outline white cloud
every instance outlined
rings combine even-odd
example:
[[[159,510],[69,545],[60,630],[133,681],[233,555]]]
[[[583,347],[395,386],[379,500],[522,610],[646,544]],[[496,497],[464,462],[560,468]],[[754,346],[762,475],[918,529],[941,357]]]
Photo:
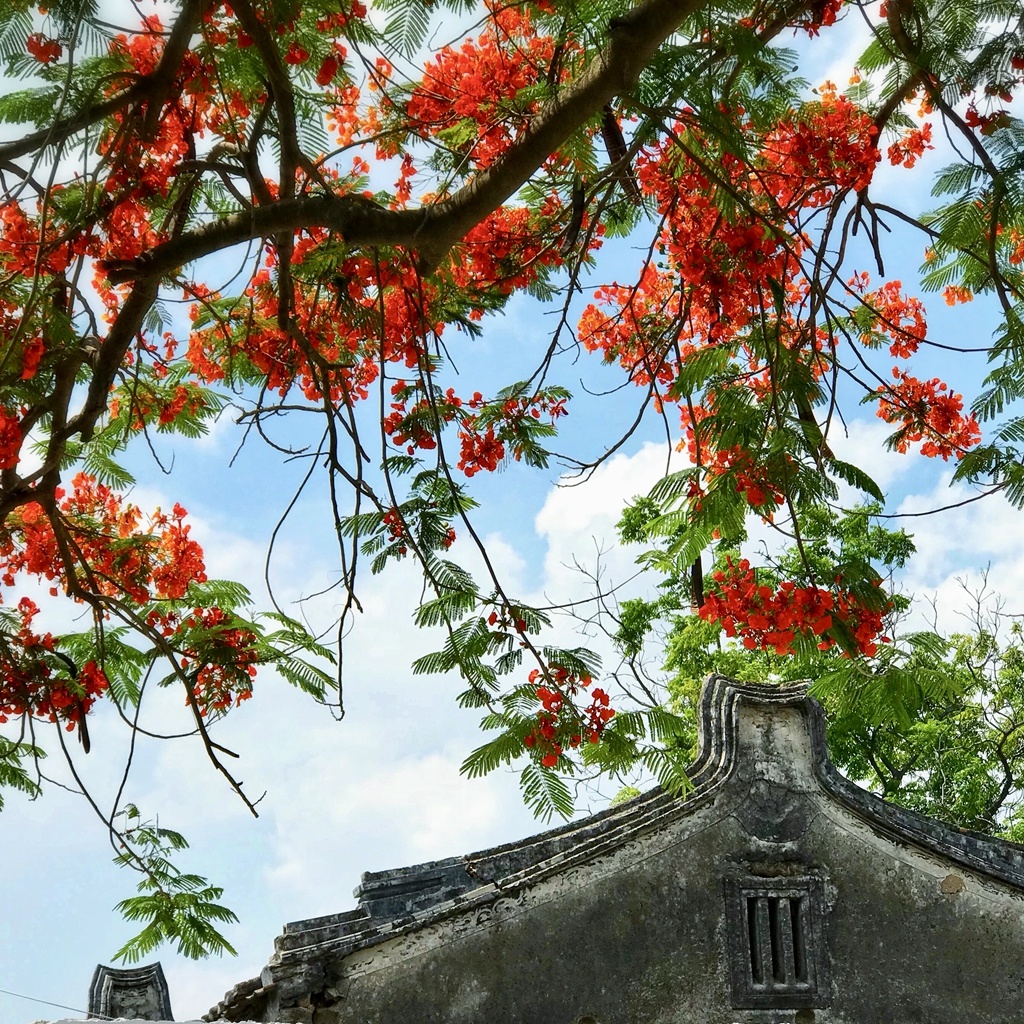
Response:
[[[646,443],[635,455],[618,454],[600,466],[583,482],[553,488],[535,519],[535,530],[548,544],[544,564],[544,593],[578,599],[592,596],[592,586],[576,565],[592,568],[600,561],[604,583],[619,585],[636,574],[635,558],[641,549],[621,546],[618,541],[616,525],[625,507],[636,495],[645,495],[669,468],[680,468],[683,460],[674,454],[670,463],[665,444]]]
[[[378,743],[330,743],[326,737],[315,737],[311,744],[302,777],[274,811],[274,857],[264,873],[268,887],[286,895],[295,912],[321,914],[338,911],[352,905],[344,890],[356,884],[362,870],[379,869],[466,853],[501,840],[528,834],[537,829],[505,775],[471,781],[460,774],[458,761],[440,752],[417,758],[403,757],[398,749],[390,750],[391,759],[381,757]],[[331,879],[330,896],[325,902],[324,879]],[[347,871],[339,871],[339,857],[345,857]]]
[[[904,588],[921,600],[934,596],[938,625],[943,632],[965,628],[964,612],[969,602],[964,586],[973,591],[981,586],[982,572],[989,566],[988,586],[1008,600],[1010,612],[1024,611],[1019,602],[1024,589],[1024,533],[1021,529],[1021,511],[1012,507],[1000,493],[931,515],[892,521],[913,534],[917,552],[904,578]],[[977,495],[977,491],[962,484],[948,486],[951,474],[947,471],[930,491],[909,496],[902,501],[897,511],[901,513],[918,513],[961,503]],[[931,617],[931,612],[923,607],[917,613],[917,622],[923,626]]]
[[[893,433],[893,427],[880,419],[870,419],[856,419],[849,422],[845,429],[838,423],[828,434],[828,443],[837,458],[863,468],[885,493],[908,469],[908,455],[889,450],[884,442]],[[846,485],[842,485],[840,503],[846,505],[863,499],[861,492],[856,492]]]

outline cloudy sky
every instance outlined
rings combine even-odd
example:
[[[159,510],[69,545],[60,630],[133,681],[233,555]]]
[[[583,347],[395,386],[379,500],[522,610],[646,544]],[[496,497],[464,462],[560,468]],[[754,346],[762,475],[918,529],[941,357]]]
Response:
[[[193,843],[183,867],[205,874],[226,889],[223,900],[242,920],[227,931],[239,958],[192,963],[160,951],[177,1019],[203,1014],[231,985],[259,973],[284,922],[348,909],[361,872],[463,853],[527,835],[540,827],[522,805],[514,772],[467,781],[458,765],[480,740],[476,714],[455,707],[458,681],[412,676],[408,665],[432,645],[410,620],[420,586],[406,566],[362,582],[362,612],[346,642],[345,719],[340,722],[268,674],[260,677],[255,697],[218,726],[216,740],[239,753],[236,772],[253,799],[265,792],[255,820],[206,761],[197,741],[143,742],[135,752],[125,796]],[[132,934],[112,906],[131,892],[131,879],[116,868],[102,828],[83,800],[52,786],[33,804],[12,794],[0,818],[0,877],[7,877],[0,943],[0,989],[83,1010],[92,971]],[[559,487],[556,473],[529,473],[518,466],[475,484],[482,503],[479,525],[510,590],[538,603],[587,596],[586,579],[572,567],[601,565],[605,582],[623,584],[634,576],[633,553],[616,547],[613,528],[626,499],[646,491],[664,469],[665,448],[653,423],[581,486]],[[301,467],[282,465],[271,452],[250,443],[233,462],[239,435],[226,420],[202,444],[170,446],[177,458],[173,475],[163,477],[141,451],[133,456],[140,482],[131,499],[144,508],[184,503],[207,554],[208,575],[242,580],[265,605],[263,566],[269,533],[293,495]],[[953,628],[963,602],[958,581],[988,565],[1006,595],[1018,594],[1024,581],[1024,553],[1018,514],[998,498],[907,522],[920,551],[903,584],[913,594],[937,594],[944,627]],[[338,610],[336,591],[296,604],[339,578],[324,493],[313,488],[298,501],[278,544],[271,571],[278,602],[325,627]],[[866,408],[852,408],[847,435],[830,439],[837,454],[867,467],[889,494],[891,511],[914,513],[963,500],[969,492],[949,486],[949,465],[885,452],[886,427]],[[549,321],[535,304],[517,300],[465,357],[467,380],[475,368],[498,368],[505,380],[514,378],[513,359],[529,359],[544,343]],[[108,807],[126,766],[125,732],[108,708],[96,707],[91,756],[79,759],[90,787]],[[980,304],[948,310],[933,296],[928,303],[934,338],[957,344],[987,342],[991,315]],[[913,177],[881,169],[877,194],[916,208],[927,208],[929,175],[942,161],[939,154]],[[863,45],[850,32],[823,35],[811,80],[845,80],[852,62],[844,54]],[[566,425],[577,444],[595,443],[624,409],[580,402]],[[177,691],[148,694],[145,721],[166,731],[188,730],[186,712]],[[940,375],[969,395],[977,388],[983,368],[926,355],[918,365],[918,376]],[[66,1015],[56,1008],[0,993],[0,1024],[19,1024]],[[582,396],[602,383],[600,369],[582,362],[564,370],[566,385]],[[580,812],[597,809],[615,788],[581,791]],[[621,265],[606,274],[625,281],[641,258],[623,247]],[[904,254],[902,273],[908,285],[921,254],[916,241]],[[634,579],[623,592],[638,592],[646,582]]]

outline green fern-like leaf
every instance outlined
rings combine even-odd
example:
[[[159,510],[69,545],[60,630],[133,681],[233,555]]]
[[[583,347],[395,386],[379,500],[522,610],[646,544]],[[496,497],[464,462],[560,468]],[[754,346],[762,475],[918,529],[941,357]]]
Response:
[[[564,779],[555,771],[544,766],[531,763],[523,769],[520,779],[520,786],[525,803],[540,820],[548,821],[556,814],[567,820],[573,815],[574,807],[571,793]]]
[[[45,757],[45,752],[30,744],[17,742],[0,735],[0,811],[4,807],[3,789],[16,790],[34,798],[40,793],[39,785],[31,776],[25,763]]]

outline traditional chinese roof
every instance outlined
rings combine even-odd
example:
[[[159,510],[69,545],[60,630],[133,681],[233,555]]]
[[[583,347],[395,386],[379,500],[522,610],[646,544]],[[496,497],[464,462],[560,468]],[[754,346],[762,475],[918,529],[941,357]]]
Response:
[[[1024,846],[951,827],[886,803],[840,776],[828,758],[822,709],[807,693],[806,683],[771,686],[740,683],[714,675],[706,682],[701,699],[699,755],[688,773],[692,788],[679,798],[658,789],[589,817],[503,846],[406,867],[364,873],[354,894],[358,905],[350,910],[287,924],[275,943],[275,952],[261,975],[234,987],[204,1019],[259,1020],[267,1007],[287,1007],[323,989],[326,965],[474,909],[483,927],[491,904],[602,857],[632,841],[668,827],[717,801],[729,785],[735,813],[748,833],[766,842],[786,843],[805,827],[799,802],[791,798],[796,789],[817,790],[861,820],[879,839],[908,846],[1024,891]],[[742,710],[770,717],[773,708],[798,710],[804,734],[782,751],[740,742],[739,718]],[[749,787],[749,796],[736,800],[736,786]]]

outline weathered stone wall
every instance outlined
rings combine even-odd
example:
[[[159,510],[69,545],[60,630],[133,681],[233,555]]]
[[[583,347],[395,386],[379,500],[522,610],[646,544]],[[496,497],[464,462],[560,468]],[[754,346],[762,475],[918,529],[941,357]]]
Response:
[[[479,855],[480,866],[501,862],[513,871],[422,909],[410,901],[411,915],[387,921],[350,915],[304,923],[288,933],[254,991],[266,1020],[323,1024],[592,1024],[763,1024],[786,1021],[843,1024],[1020,1024],[1024,1019],[1024,848],[963,834],[890,808],[839,779],[827,764],[820,711],[796,689],[769,691],[722,682],[705,702],[702,755],[694,769],[695,793],[684,801],[649,795],[600,818],[538,838],[519,849]],[[453,859],[420,872],[448,893],[454,883]],[[396,895],[409,889],[417,869],[394,874]],[[372,876],[374,899],[383,907],[383,876]]]
[[[699,1021],[794,1021],[796,1008],[744,1009],[731,1006],[724,886],[727,877],[822,878],[826,906],[822,926],[832,984],[817,999],[830,1005],[803,1008],[800,1019],[849,1024],[884,1021],[971,1024],[1021,1021],[1021,964],[1024,960],[1024,903],[1013,889],[963,869],[954,873],[940,859],[891,842],[823,792],[814,775],[803,717],[796,708],[742,708],[739,719],[741,758],[727,784],[694,812],[494,902],[355,953],[328,968],[323,999],[334,1004],[296,1014],[317,1024],[393,1024],[401,1022],[570,1024],[588,1016],[605,1024],[694,1024]]]

